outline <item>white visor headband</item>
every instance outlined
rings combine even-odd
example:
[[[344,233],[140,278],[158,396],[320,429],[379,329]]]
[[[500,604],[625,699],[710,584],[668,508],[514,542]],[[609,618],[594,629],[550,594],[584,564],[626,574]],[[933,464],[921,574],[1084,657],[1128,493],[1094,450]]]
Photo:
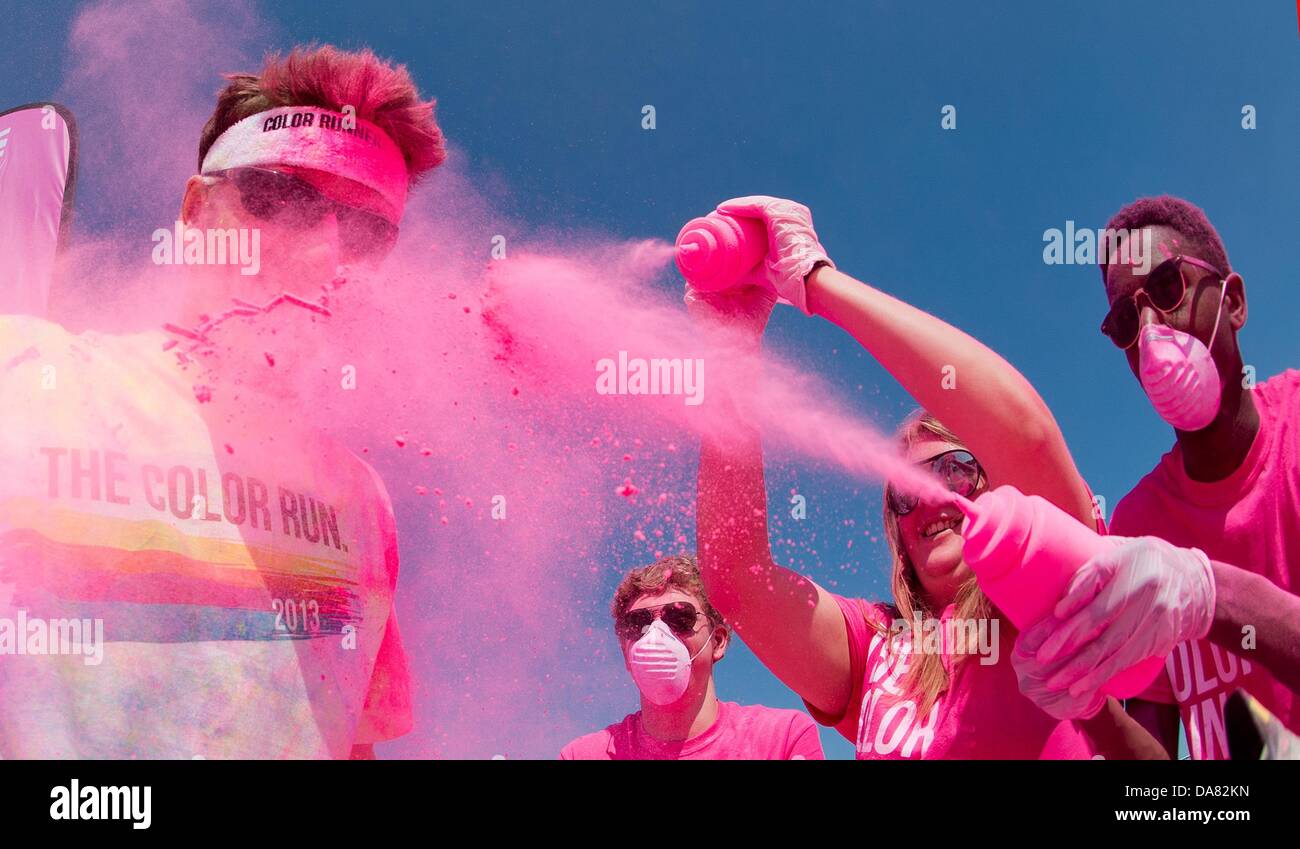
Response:
[[[209,150],[202,164],[201,173],[207,175],[238,167],[292,166],[324,171],[352,180],[377,192],[389,208],[389,219],[395,224],[401,221],[409,183],[406,161],[396,143],[371,122],[317,107],[287,106],[273,109],[251,116],[233,125],[218,137]]]

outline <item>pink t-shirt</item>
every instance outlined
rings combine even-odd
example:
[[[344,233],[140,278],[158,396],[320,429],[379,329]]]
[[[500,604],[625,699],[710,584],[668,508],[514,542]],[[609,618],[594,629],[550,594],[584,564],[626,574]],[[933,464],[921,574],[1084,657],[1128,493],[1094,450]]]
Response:
[[[1228,478],[1212,483],[1194,482],[1185,474],[1180,450],[1176,444],[1117,506],[1112,523],[1114,533],[1127,536],[1156,535],[1175,545],[1201,548],[1210,558],[1262,575],[1289,592],[1296,593],[1300,571],[1300,370],[1289,370],[1257,385],[1252,392],[1260,417],[1260,429],[1244,461]],[[1222,759],[1228,756],[1223,706],[1233,691],[1244,687],[1293,731],[1300,731],[1300,707],[1294,694],[1258,665],[1206,640],[1181,642],[1166,660],[1165,671],[1141,698],[1179,706],[1193,759]]]
[[[797,710],[779,709],[719,701],[717,721],[701,734],[682,742],[666,743],[651,738],[642,728],[640,711],[628,715],[622,722],[576,739],[563,748],[560,758],[569,760],[824,760],[816,725],[807,715]]]
[[[834,728],[855,745],[858,759],[1089,759],[1094,753],[1091,744],[1073,722],[1053,719],[1021,694],[1010,657],[1016,633],[1005,620],[999,620],[996,640],[989,622],[986,641],[962,637],[961,642],[972,651],[981,644],[998,647],[982,657],[975,652],[954,665],[953,645],[944,639],[942,648],[945,667],[949,670],[950,684],[924,717],[918,716],[918,701],[904,697],[902,688],[912,655],[913,633],[907,628],[890,635],[879,632],[871,622],[887,630],[899,614],[892,606],[835,596],[846,622],[854,687],[844,714],[834,717],[807,705],[816,720]],[[951,604],[940,617],[941,623],[951,620],[953,611]]]

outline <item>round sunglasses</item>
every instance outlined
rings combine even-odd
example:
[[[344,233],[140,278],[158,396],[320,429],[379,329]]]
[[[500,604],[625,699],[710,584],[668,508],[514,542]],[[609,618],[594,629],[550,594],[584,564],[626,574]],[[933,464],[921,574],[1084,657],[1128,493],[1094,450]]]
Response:
[[[918,464],[929,469],[949,490],[967,498],[972,497],[988,480],[977,459],[968,450],[956,449],[944,452]],[[904,516],[913,511],[919,502],[919,495],[898,492],[891,486],[886,489],[886,496],[889,507],[897,516]]]
[[[1144,293],[1151,306],[1163,314],[1177,310],[1186,297],[1188,285],[1181,267],[1184,263],[1212,272],[1220,281],[1225,276],[1213,265],[1191,256],[1177,255],[1162,262],[1149,272],[1142,287],[1115,302],[1111,307],[1101,325],[1101,331],[1119,348],[1128,349],[1137,341],[1140,328],[1140,310],[1137,304],[1137,296]]]
[[[295,175],[271,169],[254,167],[238,167],[208,175],[228,179],[238,190],[243,209],[254,218],[300,228],[314,227],[329,213],[334,213],[337,222],[342,257],[346,260],[380,257],[388,253],[395,243],[399,230],[397,226],[378,214],[339,202],[327,196],[314,186]]]
[[[689,602],[675,602],[667,604],[627,611],[615,621],[615,632],[621,639],[637,641],[658,617],[679,637],[686,637],[694,634],[699,617],[706,616]]]

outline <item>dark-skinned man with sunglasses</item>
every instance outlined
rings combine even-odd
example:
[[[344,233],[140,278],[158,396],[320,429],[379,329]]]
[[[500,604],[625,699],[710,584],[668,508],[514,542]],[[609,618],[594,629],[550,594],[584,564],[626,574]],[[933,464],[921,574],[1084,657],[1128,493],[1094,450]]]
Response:
[[[393,246],[410,184],[446,159],[432,101],[422,101],[405,68],[387,64],[370,53],[320,47],[269,58],[260,74],[231,74],[199,142],[199,172],[186,182],[181,211],[186,266],[163,280],[184,292],[158,291],[158,302],[173,303],[165,331],[73,334],[60,325],[27,316],[0,316],[0,465],[0,710],[0,758],[373,758],[373,744],[405,734],[412,725],[409,674],[393,609],[398,563],[395,520],[385,487],[372,468],[324,432],[293,392],[294,374],[303,374],[311,323],[330,313],[322,298],[344,269],[376,263]],[[211,238],[252,231],[262,256],[249,267],[213,261]],[[233,346],[231,338],[263,343]]]
[[[712,669],[725,656],[731,631],[707,599],[695,556],[677,554],[629,572],[618,587],[612,606],[615,630],[627,668],[640,694],[640,709],[617,724],[576,739],[562,749],[561,760],[819,760],[824,758],[814,720],[803,712],[720,701]]]
[[[1128,237],[1151,239],[1158,264],[1147,270],[1126,261],[1127,251],[1102,259],[1101,269],[1110,308],[1101,329],[1122,352],[1157,413],[1174,428],[1175,445],[1116,507],[1111,528],[1120,539],[1113,549],[1082,566],[1053,614],[1023,634],[1013,657],[1024,693],[1047,710],[1085,716],[1100,704],[1099,685],[1144,657],[1165,657],[1164,671],[1148,691],[1128,704],[1129,710],[1175,755],[1180,713],[1193,759],[1231,758],[1223,709],[1232,693],[1243,688],[1292,731],[1300,730],[1300,601],[1295,594],[1300,576],[1300,371],[1290,369],[1256,385],[1242,355],[1238,337],[1248,318],[1244,279],[1231,267],[1219,235],[1202,210],[1185,200],[1165,196],[1138,200],[1116,213],[1108,227]]]

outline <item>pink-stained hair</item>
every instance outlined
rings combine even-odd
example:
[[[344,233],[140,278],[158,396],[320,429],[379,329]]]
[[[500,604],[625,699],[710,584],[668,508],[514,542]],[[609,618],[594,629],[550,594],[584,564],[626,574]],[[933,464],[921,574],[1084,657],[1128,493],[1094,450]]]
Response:
[[[356,118],[373,122],[397,144],[405,159],[412,184],[446,160],[445,140],[434,116],[435,100],[422,101],[406,67],[385,62],[368,49],[350,52],[326,45],[295,47],[286,57],[276,53],[267,57],[260,74],[235,73],[222,75],[230,82],[218,95],[216,107],[201,134],[198,159],[200,166],[214,141],[227,129],[243,119],[279,106],[311,106],[339,111],[352,105]]]
[[[615,621],[623,616],[636,600],[649,593],[659,594],[673,587],[694,596],[700,601],[702,610],[714,626],[726,626],[725,620],[709,601],[699,570],[697,558],[692,554],[681,554],[664,557],[652,564],[634,569],[625,575],[616,591],[611,607],[611,613]]]
[[[1216,266],[1225,276],[1232,271],[1220,236],[1202,209],[1186,200],[1168,195],[1141,198],[1123,206],[1109,221],[1106,229],[1131,230],[1154,226],[1165,226],[1175,230],[1191,242],[1198,258]],[[1098,259],[1104,283],[1109,260],[1104,252],[1099,252]]]

